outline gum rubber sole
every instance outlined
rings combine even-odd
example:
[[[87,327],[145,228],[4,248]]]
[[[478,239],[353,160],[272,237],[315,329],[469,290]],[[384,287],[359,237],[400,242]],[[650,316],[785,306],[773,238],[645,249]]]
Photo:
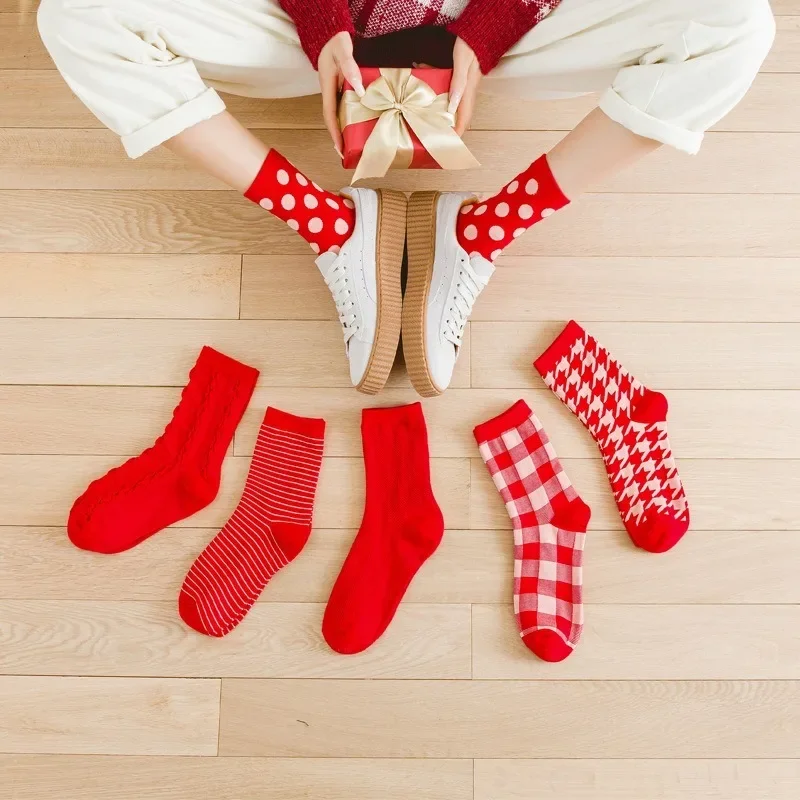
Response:
[[[407,202],[406,196],[401,192],[386,190],[378,190],[378,228],[376,238],[376,266],[377,302],[376,335],[369,361],[363,378],[356,388],[361,393],[375,395],[384,387],[393,366],[397,351],[401,329],[402,303],[401,273],[405,241]]]
[[[426,311],[435,255],[437,203],[440,193],[435,191],[413,193],[408,204],[406,232],[408,253],[408,274],[403,306],[402,328],[403,350],[408,375],[415,390],[423,397],[439,396],[444,390],[435,385],[428,368],[425,350]]]

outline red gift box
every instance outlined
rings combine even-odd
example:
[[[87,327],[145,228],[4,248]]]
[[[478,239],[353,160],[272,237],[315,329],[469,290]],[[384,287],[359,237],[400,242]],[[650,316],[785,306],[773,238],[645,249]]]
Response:
[[[339,109],[339,119],[344,141],[343,166],[348,169],[358,169],[368,142],[384,114],[391,113],[403,121],[384,125],[381,133],[399,138],[403,142],[393,155],[386,141],[369,142],[373,152],[379,148],[384,162],[380,171],[368,171],[366,175],[354,177],[374,177],[389,168],[436,169],[442,168],[457,169],[480,166],[452,128],[453,118],[446,111],[452,70],[431,68],[387,69],[370,67],[360,69],[367,97],[359,99],[349,83],[345,81]],[[424,131],[435,140],[438,159],[430,153],[412,126]],[[381,92],[376,92],[370,86],[380,80]],[[397,127],[402,126],[405,130],[398,134]],[[363,103],[371,103],[367,109]]]

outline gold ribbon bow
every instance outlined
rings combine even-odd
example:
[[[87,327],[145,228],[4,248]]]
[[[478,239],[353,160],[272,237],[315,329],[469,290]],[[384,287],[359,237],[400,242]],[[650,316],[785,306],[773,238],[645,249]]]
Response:
[[[344,92],[339,109],[340,127],[375,119],[379,120],[366,142],[352,182],[369,177],[382,177],[391,168],[409,168],[413,157],[413,144],[408,128],[412,129],[427,151],[442,168],[452,170],[474,168],[480,165],[455,131],[453,114],[447,112],[448,98],[446,93],[436,95],[430,86],[412,74],[410,69],[381,69],[379,78],[370,84],[361,98],[352,90]]]

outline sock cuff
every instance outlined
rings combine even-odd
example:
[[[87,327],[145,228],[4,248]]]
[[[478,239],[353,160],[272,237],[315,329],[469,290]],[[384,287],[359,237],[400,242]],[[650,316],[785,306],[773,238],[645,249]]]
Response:
[[[536,369],[543,378],[550,372],[554,370],[558,362],[564,357],[569,357],[572,346],[580,339],[588,339],[588,334],[575,320],[570,320],[567,324],[541,355],[533,362]]]
[[[244,385],[244,390],[251,394],[255,387],[259,371],[220,352],[209,346],[204,346],[195,364],[190,373],[190,382],[197,382],[204,383],[214,376],[223,376],[234,381],[241,381]]]
[[[362,412],[362,429],[366,430],[388,426],[392,427],[403,424],[417,425],[421,423],[424,428],[425,422],[420,401],[410,404],[401,406],[378,408],[365,408]]]
[[[326,426],[325,420],[321,418],[313,418],[297,416],[270,406],[265,414],[262,426],[268,426],[314,439],[323,440]]]
[[[478,444],[498,438],[505,432],[513,428],[519,427],[524,421],[530,418],[533,412],[524,400],[519,400],[502,413],[474,427],[473,433]]]
[[[295,167],[281,154],[276,149],[271,148],[249,188],[243,193],[246,198],[257,204],[270,193],[269,191],[274,185],[277,173],[279,169],[291,170]]]
[[[556,210],[568,205],[570,201],[561,188],[550,166],[547,154],[542,154],[531,166],[530,170],[532,174],[535,174],[540,182],[541,188],[547,196],[550,203]]]

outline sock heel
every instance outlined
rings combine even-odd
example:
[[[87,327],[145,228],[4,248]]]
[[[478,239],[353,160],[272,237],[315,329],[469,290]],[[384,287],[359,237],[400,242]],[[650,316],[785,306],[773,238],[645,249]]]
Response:
[[[666,421],[668,410],[668,402],[666,396],[659,392],[647,389],[643,395],[632,402],[630,412],[630,416],[632,421],[644,424],[648,424]]]
[[[586,533],[591,516],[591,510],[589,506],[578,497],[577,498],[556,504],[554,501],[554,512],[550,524],[562,530],[578,533]],[[560,496],[557,500],[561,500]]]

